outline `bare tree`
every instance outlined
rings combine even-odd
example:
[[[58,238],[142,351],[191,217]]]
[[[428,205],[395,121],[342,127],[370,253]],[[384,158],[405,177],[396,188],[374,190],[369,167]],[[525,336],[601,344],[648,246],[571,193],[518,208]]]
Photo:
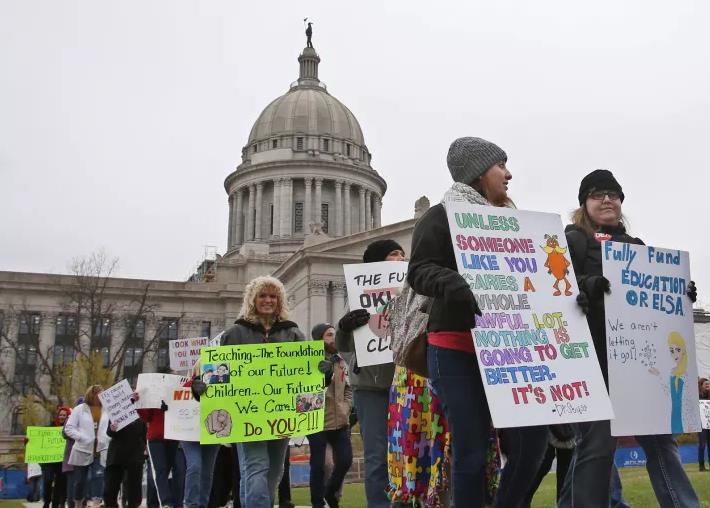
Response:
[[[96,384],[107,386],[124,377],[127,357],[136,374],[146,356],[157,352],[167,323],[156,319],[157,304],[151,301],[151,286],[147,282],[137,291],[121,291],[110,281],[117,266],[117,259],[109,259],[102,250],[85,257],[74,259],[70,265],[71,277],[62,279],[62,312],[56,319],[55,341],[48,347],[39,343],[40,318],[26,303],[16,308],[7,309],[0,317],[0,358],[3,362],[15,358],[15,375],[11,378],[7,368],[0,369],[0,390],[11,397],[20,396],[21,404],[33,404],[32,408],[19,408],[25,414],[34,414],[34,405],[38,404],[49,410],[58,405],[73,404],[89,385]],[[153,335],[146,335],[147,323],[157,323]],[[15,322],[19,333],[13,333]],[[121,330],[120,336],[112,330]]]

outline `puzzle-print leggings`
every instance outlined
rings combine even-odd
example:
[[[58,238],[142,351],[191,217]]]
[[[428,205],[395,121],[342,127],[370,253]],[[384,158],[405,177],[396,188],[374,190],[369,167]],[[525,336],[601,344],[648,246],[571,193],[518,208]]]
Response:
[[[433,387],[440,398],[448,421],[452,447],[452,483],[454,507],[486,507],[485,472],[490,424],[490,415],[477,362],[474,354],[431,345],[428,345],[428,370]],[[500,432],[502,449],[508,459],[502,473],[499,488],[492,506],[496,507],[514,508],[522,504],[543,459],[547,446],[547,426],[504,429]]]

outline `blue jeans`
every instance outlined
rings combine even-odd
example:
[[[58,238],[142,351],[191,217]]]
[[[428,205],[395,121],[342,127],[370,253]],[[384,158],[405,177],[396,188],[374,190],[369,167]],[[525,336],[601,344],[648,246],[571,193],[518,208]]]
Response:
[[[74,500],[79,501],[86,499],[102,498],[104,489],[104,468],[100,462],[100,457],[96,456],[91,464],[84,466],[74,466]]]
[[[220,445],[202,445],[198,442],[181,441],[181,446],[185,456],[186,467],[185,480],[185,508],[206,508],[208,503],[212,484],[212,476],[217,455]]]
[[[147,442],[155,471],[155,479],[153,479],[152,468],[148,467],[147,496],[147,501],[148,508],[155,508],[162,505],[181,506],[184,495],[184,485],[182,492],[176,484],[180,482],[180,472],[184,478],[184,466],[181,472],[177,462],[179,441],[170,440],[156,440]],[[168,480],[171,470],[173,477],[173,486]]]
[[[377,391],[373,390],[355,389],[353,393],[353,399],[360,425],[360,431],[363,443],[364,453],[365,487],[368,508],[390,508],[390,503],[385,490],[388,485],[387,456],[388,416],[389,394],[388,390]]]
[[[475,354],[429,345],[427,360],[430,380],[435,391],[439,396],[449,425],[452,447],[452,481],[454,506],[477,507],[486,506],[485,477],[486,457],[491,426],[490,415]],[[504,429],[500,430],[501,444],[508,460],[502,473],[500,485],[493,506],[506,508],[524,505],[527,494],[534,484],[536,474],[540,467],[547,449],[547,426],[536,426]]]
[[[283,475],[285,455],[289,443],[289,439],[277,439],[277,440],[237,443],[241,479],[240,484],[240,499],[242,508],[273,508],[274,500],[276,489]]]
[[[609,506],[613,464],[616,447],[616,438],[611,435],[609,421],[582,422],[578,425],[580,440],[575,450],[558,506],[560,508]],[[698,498],[682,466],[677,445],[672,435],[635,436],[638,444],[643,448],[647,458],[646,468],[659,505],[663,508],[690,508],[699,507]]]
[[[352,450],[349,425],[340,429],[320,432],[308,436],[310,451],[310,485],[311,503],[313,508],[325,508],[324,499],[330,499],[335,497],[336,493],[340,488],[347,473],[352,463]],[[332,446],[334,466],[331,476],[326,483],[325,478],[325,463],[326,449],[328,444]]]

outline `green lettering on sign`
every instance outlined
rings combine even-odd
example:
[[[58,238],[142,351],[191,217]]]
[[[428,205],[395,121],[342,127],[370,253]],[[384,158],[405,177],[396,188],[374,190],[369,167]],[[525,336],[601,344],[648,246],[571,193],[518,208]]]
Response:
[[[28,426],[26,432],[26,436],[28,440],[25,450],[25,463],[51,463],[63,461],[64,451],[66,442],[62,434],[62,427],[38,427]]]
[[[325,358],[323,341],[258,344],[233,346],[208,347],[202,350],[200,371],[207,388],[200,400],[200,442],[204,444],[261,441],[312,434],[323,430],[325,399],[324,375],[318,371],[318,363]]]

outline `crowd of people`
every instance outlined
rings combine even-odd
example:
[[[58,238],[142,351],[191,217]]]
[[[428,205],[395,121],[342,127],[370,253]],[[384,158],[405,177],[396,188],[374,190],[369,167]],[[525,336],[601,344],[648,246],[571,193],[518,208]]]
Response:
[[[477,137],[455,139],[448,152],[447,163],[453,182],[443,199],[420,218],[414,229],[407,281],[412,290],[429,298],[427,333],[427,377],[392,363],[359,367],[354,346],[354,330],[367,325],[371,315],[365,309],[346,311],[337,324],[319,323],[312,328],[309,339],[324,342],[325,356],[319,366],[326,388],[324,430],[307,436],[310,452],[310,492],[312,508],[339,507],[345,477],[353,462],[351,428],[357,420],[363,446],[365,494],[368,508],[404,507],[528,507],[555,457],[558,507],[626,506],[614,460],[616,445],[608,420],[566,425],[493,428],[471,333],[481,312],[475,294],[456,268],[445,204],[447,199],[497,207],[515,207],[508,190],[512,177],[505,152],[495,144]],[[116,508],[120,489],[124,507],[133,508],[141,504],[141,480],[147,455],[147,507],[204,508],[232,503],[246,508],[291,507],[289,483],[289,438],[224,446],[167,440],[163,434],[165,401],[160,409],[139,409],[140,419],[118,431],[100,405],[101,386],[91,386],[75,408],[59,407],[54,424],[63,426],[68,445],[63,463],[43,465],[45,508],[58,508],[67,500],[80,508],[85,500],[102,499],[106,508]],[[630,234],[621,207],[626,197],[617,178],[608,170],[595,170],[581,179],[571,225],[566,228],[567,243],[580,291],[577,301],[588,322],[601,370],[608,385],[604,299],[612,284],[602,275],[602,240],[641,244],[642,240]],[[239,319],[222,334],[222,346],[306,340],[306,335],[289,317],[285,288],[278,279],[264,275],[247,284]],[[660,507],[697,507],[701,505],[681,462],[677,443],[672,434],[635,436],[646,455],[649,478]],[[405,249],[391,238],[372,242],[363,253],[363,263],[406,260]],[[699,468],[705,471],[704,450],[710,452],[710,430],[699,435]],[[197,401],[206,390],[205,380],[198,374],[189,383]],[[710,380],[699,379],[700,398],[710,399]],[[694,303],[697,289],[691,283],[687,297]]]

